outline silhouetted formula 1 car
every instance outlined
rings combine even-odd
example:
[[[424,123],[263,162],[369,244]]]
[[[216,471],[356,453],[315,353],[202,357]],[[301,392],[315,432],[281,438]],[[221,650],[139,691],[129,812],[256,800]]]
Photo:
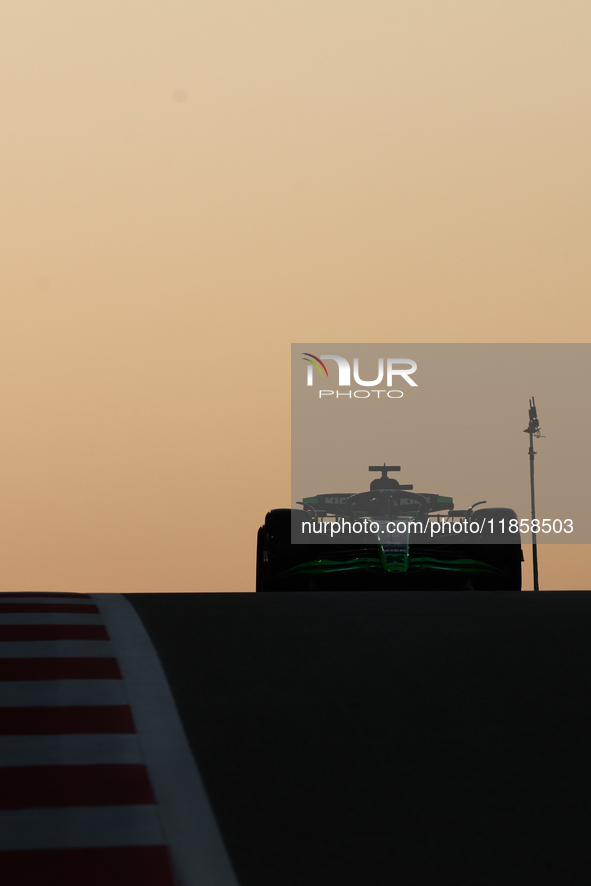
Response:
[[[491,590],[521,590],[521,566],[523,558],[517,514],[510,508],[475,508],[487,502],[478,502],[465,511],[455,510],[452,498],[430,493],[414,493],[412,485],[402,485],[388,475],[388,471],[399,471],[399,466],[370,466],[369,471],[381,471],[381,477],[373,480],[368,491],[355,494],[345,493],[322,494],[302,499],[302,509],[277,509],[269,511],[258,532],[256,587],[257,592],[292,590],[436,590],[440,589]]]

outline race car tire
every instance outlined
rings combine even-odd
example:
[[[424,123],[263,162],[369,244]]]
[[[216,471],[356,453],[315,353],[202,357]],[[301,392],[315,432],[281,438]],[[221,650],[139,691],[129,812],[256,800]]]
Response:
[[[479,540],[472,546],[473,558],[489,564],[495,568],[495,574],[482,574],[474,576],[473,585],[476,590],[520,591],[522,584],[522,553],[520,532],[513,533],[509,531],[510,520],[517,520],[516,512],[508,508],[484,508],[474,512],[472,520],[481,526],[481,532],[475,537]]]
[[[486,562],[500,570],[500,574],[476,576],[474,582],[476,590],[511,590],[520,591],[522,584],[522,553],[520,532],[509,532],[510,520],[517,520],[517,512],[508,508],[484,508],[474,512],[472,520],[482,526],[482,531],[477,535],[478,541],[474,546],[474,559]]]
[[[275,592],[308,590],[310,586],[310,579],[306,576],[291,576],[285,573],[291,564],[292,556],[291,534],[292,522],[292,513],[297,520],[305,516],[303,512],[286,509],[274,509],[267,513],[264,524],[259,528],[257,536],[256,583],[256,592]],[[305,546],[293,546],[302,551]]]
[[[481,574],[474,576],[473,585],[475,590],[500,591],[521,591],[522,583],[522,560],[521,547],[513,545],[496,545],[485,545],[473,552],[474,559],[489,563],[499,571],[492,575],[488,574]]]

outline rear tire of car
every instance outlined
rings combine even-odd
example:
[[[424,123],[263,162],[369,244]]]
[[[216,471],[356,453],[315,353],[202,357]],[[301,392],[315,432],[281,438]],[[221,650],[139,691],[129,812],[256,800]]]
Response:
[[[482,574],[474,577],[475,590],[485,590],[520,591],[522,586],[522,552],[520,534],[509,532],[509,521],[518,519],[514,510],[506,508],[485,508],[474,512],[472,519],[483,527],[482,531],[477,537],[478,541],[473,548],[474,559],[481,560],[501,571],[493,575]],[[501,533],[503,525],[505,532]]]
[[[259,529],[257,535],[256,592],[277,592],[310,590],[310,578],[304,575],[294,576],[285,573],[291,564],[291,543],[292,513],[297,514],[299,518],[304,516],[303,512],[286,509],[274,509],[267,513],[264,524]],[[296,546],[300,549],[304,546]]]
[[[522,583],[522,572],[521,549],[510,545],[487,545],[486,550],[476,553],[475,558],[488,563],[501,571],[493,575],[487,574],[480,574],[475,576],[473,582],[474,590],[501,591],[521,591]]]

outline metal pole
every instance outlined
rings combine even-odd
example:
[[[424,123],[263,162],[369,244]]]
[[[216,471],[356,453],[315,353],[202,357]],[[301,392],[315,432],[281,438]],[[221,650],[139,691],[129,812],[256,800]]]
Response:
[[[530,445],[529,449],[530,467],[531,503],[531,507],[532,523],[535,518],[535,498],[534,475],[534,457],[536,453],[533,448],[533,433],[529,432]],[[532,546],[533,568],[533,572],[534,592],[539,592],[538,568],[537,547],[537,533],[532,528]]]
[[[534,582],[534,592],[539,592],[538,566],[537,549],[537,533],[533,528],[533,522],[535,519],[535,498],[534,475],[534,458],[536,454],[533,447],[533,436],[540,437],[540,429],[535,402],[535,398],[532,397],[529,404],[529,423],[524,432],[528,433],[530,443],[529,448],[530,470],[532,533],[533,578]]]

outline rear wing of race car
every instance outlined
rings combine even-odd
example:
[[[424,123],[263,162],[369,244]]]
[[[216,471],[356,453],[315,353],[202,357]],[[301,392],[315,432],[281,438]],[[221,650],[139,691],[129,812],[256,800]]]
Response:
[[[356,493],[322,494],[304,498],[299,504],[313,517],[322,518],[330,516],[341,517],[349,515],[351,502],[357,500],[362,501],[366,496],[368,500],[376,493],[370,492],[366,493]],[[441,511],[451,511],[454,507],[453,498],[434,494],[422,493],[420,497],[421,502],[417,501],[415,505],[426,503],[428,513],[433,513]],[[413,506],[414,500],[411,496],[407,499],[401,498],[401,504],[407,506]],[[400,486],[397,491],[404,492],[406,487]]]

